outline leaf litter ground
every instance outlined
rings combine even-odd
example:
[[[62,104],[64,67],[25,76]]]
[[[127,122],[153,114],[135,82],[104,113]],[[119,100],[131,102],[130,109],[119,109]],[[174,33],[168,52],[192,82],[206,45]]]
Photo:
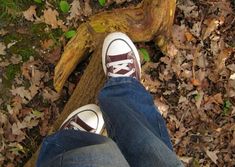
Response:
[[[142,83],[152,94],[155,102],[166,121],[176,153],[187,166],[235,166],[235,160],[235,58],[234,54],[235,48],[235,20],[232,2],[228,0],[202,1],[185,0],[177,2],[175,21],[172,32],[172,39],[168,46],[168,52],[163,55],[152,43],[137,43],[138,48],[145,51],[145,57],[142,61],[143,74]],[[6,25],[0,25],[0,91],[1,95],[0,102],[0,127],[1,139],[0,166],[22,166],[38,147],[44,136],[46,136],[49,128],[62,110],[64,105],[73,91],[90,59],[86,60],[78,66],[74,74],[70,77],[61,94],[56,93],[53,88],[53,71],[68,40],[79,25],[90,16],[102,10],[111,10],[117,7],[126,7],[132,3],[137,4],[138,0],[108,0],[103,8],[97,1],[89,1],[70,0],[68,12],[65,5],[66,10],[60,10],[60,4],[53,1],[41,1],[29,3],[19,14],[22,18],[17,21],[9,20]]]

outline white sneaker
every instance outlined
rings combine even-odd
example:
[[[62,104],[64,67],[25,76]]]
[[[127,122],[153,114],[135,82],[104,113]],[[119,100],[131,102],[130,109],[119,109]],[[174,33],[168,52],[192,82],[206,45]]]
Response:
[[[103,69],[105,73],[109,78],[112,77],[132,77],[138,79],[136,80],[140,80],[141,76],[141,67],[139,54],[134,44],[131,40],[126,34],[119,32],[115,32],[110,34],[105,38],[103,45],[102,54],[102,59]]]
[[[99,134],[101,134],[104,127],[104,121],[100,109],[97,105],[93,104],[90,104],[83,106],[72,112],[62,124],[60,128],[61,129],[71,129],[85,131],[94,133]]]

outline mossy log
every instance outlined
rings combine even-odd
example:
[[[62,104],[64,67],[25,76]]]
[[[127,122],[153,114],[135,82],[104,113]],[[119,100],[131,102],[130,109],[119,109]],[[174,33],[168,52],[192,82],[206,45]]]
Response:
[[[131,7],[123,9],[118,9],[107,12],[100,13],[91,17],[88,22],[81,24],[78,29],[75,37],[69,41],[60,60],[55,69],[54,84],[57,91],[61,91],[64,84],[68,77],[73,71],[79,62],[84,59],[88,52],[93,52],[90,62],[77,86],[61,114],[54,124],[49,133],[50,134],[58,130],[61,124],[68,115],[77,108],[83,105],[91,103],[96,103],[96,98],[105,81],[105,77],[103,71],[101,61],[101,48],[103,40],[106,34],[110,32],[119,31],[126,33],[134,42],[140,42],[154,40],[159,47],[163,50],[165,50],[166,43],[169,38],[175,10],[176,0],[144,0],[142,3],[135,7]],[[37,151],[25,165],[25,167],[30,167],[35,166],[39,150],[39,148]]]

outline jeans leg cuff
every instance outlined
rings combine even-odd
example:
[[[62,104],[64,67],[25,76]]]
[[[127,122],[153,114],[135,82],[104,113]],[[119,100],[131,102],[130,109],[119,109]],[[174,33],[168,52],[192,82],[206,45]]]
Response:
[[[116,85],[124,84],[128,83],[140,85],[142,84],[137,80],[132,77],[113,77],[109,79],[108,79],[104,87],[108,87]]]

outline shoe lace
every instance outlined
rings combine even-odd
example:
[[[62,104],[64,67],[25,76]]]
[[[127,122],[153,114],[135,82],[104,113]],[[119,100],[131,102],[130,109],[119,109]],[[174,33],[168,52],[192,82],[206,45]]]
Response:
[[[84,130],[85,132],[85,129],[84,129],[75,122],[73,120],[72,122],[71,120],[70,125],[72,125],[74,130]]]
[[[135,68],[130,69],[128,66],[130,63],[133,63],[133,60],[132,59],[126,59],[128,60],[123,60],[107,63],[107,65],[108,69],[109,67],[113,67],[114,71],[113,69],[113,73],[109,72],[108,75],[108,76],[113,77],[122,77],[122,76],[126,77],[130,76],[135,72]],[[118,72],[122,70],[124,70],[128,71],[127,73],[123,74],[119,74]]]
[[[71,120],[70,125],[72,125],[74,130],[76,130],[87,131],[85,129],[80,126],[80,125],[73,121],[72,122]],[[93,129],[89,132],[95,133],[95,129]],[[68,129],[67,127],[66,129]]]

